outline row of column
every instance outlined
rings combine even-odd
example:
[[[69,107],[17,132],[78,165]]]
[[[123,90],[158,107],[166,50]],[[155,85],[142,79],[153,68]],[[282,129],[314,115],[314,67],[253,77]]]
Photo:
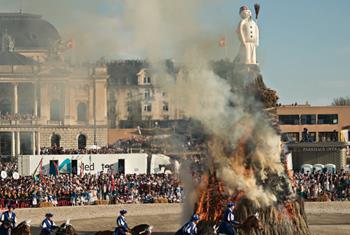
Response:
[[[12,148],[11,155],[13,156],[22,154],[21,153],[21,142],[20,133],[22,132],[12,132]],[[31,140],[32,155],[36,155],[36,151],[40,156],[40,132],[30,132],[32,133]]]
[[[13,104],[14,114],[17,114],[18,112],[18,83],[13,83],[13,93],[14,95],[13,100],[14,100]],[[33,99],[34,107],[34,116],[37,116],[38,114],[38,106],[37,89],[37,84],[34,84],[34,101]]]

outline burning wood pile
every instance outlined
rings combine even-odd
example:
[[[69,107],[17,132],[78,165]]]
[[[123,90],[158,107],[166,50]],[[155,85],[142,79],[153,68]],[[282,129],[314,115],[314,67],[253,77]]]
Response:
[[[247,155],[240,154],[246,154],[245,145],[241,144],[239,150],[234,151],[233,155],[228,158],[231,164],[228,163],[233,172],[241,175],[235,179],[239,185],[243,179],[247,182],[247,186],[241,185],[236,187],[236,191],[232,190],[233,186],[227,180],[220,169],[220,163],[213,163],[201,177],[200,183],[196,189],[199,196],[194,209],[194,213],[199,215],[201,220],[198,226],[199,234],[213,234],[213,226],[219,224],[222,218],[225,209],[228,202],[236,202],[237,206],[235,210],[236,220],[242,222],[257,212],[263,229],[261,230],[251,228],[247,234],[252,234],[281,235],[279,234],[293,235],[297,234],[304,235],[310,234],[305,213],[303,207],[303,203],[297,199],[291,188],[291,184],[287,174],[279,175],[275,173],[269,173],[266,179],[259,181],[256,173],[257,169],[250,165],[249,161],[242,160],[247,159]],[[262,188],[258,189],[245,188],[250,186],[253,187]],[[254,186],[252,179],[257,179]],[[224,154],[225,150],[217,154]],[[240,234],[246,234],[242,230]],[[259,193],[268,195],[259,195]],[[215,156],[212,157],[214,162]]]
[[[258,114],[249,107],[244,111],[249,114],[235,123],[226,133],[219,136],[214,134],[207,134],[207,155],[203,161],[206,170],[201,173],[200,183],[195,188],[198,198],[195,204],[194,213],[198,214],[201,220],[198,226],[199,234],[214,234],[213,226],[219,223],[228,202],[236,202],[235,215],[237,220],[242,222],[258,212],[259,216],[259,226],[248,228],[247,230],[240,230],[240,234],[289,235],[310,235],[303,204],[296,196],[286,167],[281,161],[283,155],[275,124],[271,124],[271,113],[262,112]],[[262,231],[256,228],[262,227]],[[276,118],[272,114],[272,119]]]

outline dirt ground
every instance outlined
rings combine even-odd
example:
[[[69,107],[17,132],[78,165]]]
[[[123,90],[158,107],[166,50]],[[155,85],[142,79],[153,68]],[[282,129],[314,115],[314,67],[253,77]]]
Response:
[[[309,224],[313,235],[350,235],[350,202],[345,202],[343,203],[324,203],[306,204],[306,208],[308,215]],[[179,228],[181,219],[181,214],[176,206],[174,206],[174,211],[169,210],[169,206],[160,212],[153,215],[146,213],[148,215],[140,215],[143,213],[132,213],[127,217],[128,223],[132,226],[143,223],[151,224],[154,228],[154,234],[160,235],[162,234],[171,235]],[[91,218],[91,214],[89,214],[90,207],[86,207],[85,215],[90,215],[88,219],[74,219],[70,221],[79,232],[79,234],[86,235],[94,234],[96,232],[100,230],[112,230],[115,225],[115,217],[106,217],[96,216],[96,218]],[[33,225],[33,235],[38,234],[38,227]],[[145,212],[150,209],[146,206]],[[138,209],[142,210],[142,206]],[[80,217],[84,217],[83,213]]]

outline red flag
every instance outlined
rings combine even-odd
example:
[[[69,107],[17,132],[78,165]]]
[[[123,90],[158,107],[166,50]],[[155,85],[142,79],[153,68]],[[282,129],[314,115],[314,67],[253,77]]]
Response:
[[[114,191],[115,189],[115,182],[113,174],[111,176],[111,191]]]
[[[225,38],[223,37],[221,37],[219,41],[219,47],[225,47]]]
[[[56,175],[56,177],[59,173],[58,167],[56,161],[53,161],[54,166]]]
[[[43,174],[43,166],[42,165],[43,161],[43,157],[40,161],[39,166],[40,166],[39,173],[40,178],[42,182],[46,182],[45,181]]]
[[[73,39],[71,39],[66,42],[66,47],[69,49],[71,49],[75,47],[75,43]]]

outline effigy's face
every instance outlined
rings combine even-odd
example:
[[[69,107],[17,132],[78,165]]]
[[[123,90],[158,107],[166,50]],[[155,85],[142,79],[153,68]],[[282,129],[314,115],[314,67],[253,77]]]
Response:
[[[252,14],[250,10],[245,10],[241,11],[240,15],[242,19],[246,19],[252,16]]]

